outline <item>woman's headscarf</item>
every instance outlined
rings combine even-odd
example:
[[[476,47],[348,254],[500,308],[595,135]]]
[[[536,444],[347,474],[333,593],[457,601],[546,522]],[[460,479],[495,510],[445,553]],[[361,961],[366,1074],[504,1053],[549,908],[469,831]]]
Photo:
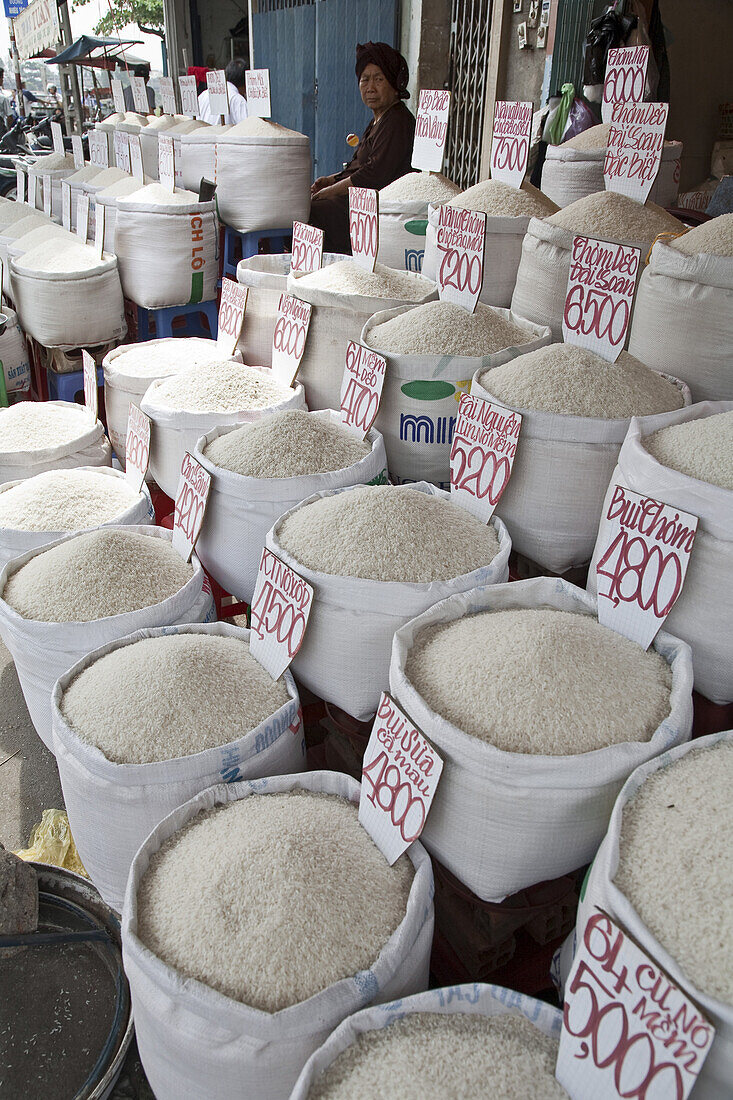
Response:
[[[406,60],[398,51],[385,42],[370,42],[356,45],[356,76],[359,80],[367,65],[374,64],[379,67],[390,84],[396,91],[400,99],[406,99],[410,97],[407,87],[409,72]]]

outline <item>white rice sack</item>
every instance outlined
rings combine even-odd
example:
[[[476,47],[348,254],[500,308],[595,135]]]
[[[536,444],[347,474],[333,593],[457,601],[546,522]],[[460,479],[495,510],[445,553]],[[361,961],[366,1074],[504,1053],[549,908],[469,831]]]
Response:
[[[444,769],[421,840],[435,857],[484,901],[498,902],[528,886],[572,872],[592,859],[604,834],[618,790],[635,766],[688,739],[692,723],[692,672],[689,646],[664,632],[657,635],[650,653],[595,622],[596,602],[580,589],[559,579],[541,578],[459,593],[431,608],[396,632],[392,652],[389,690],[443,757]],[[590,618],[571,631],[569,620],[554,611]],[[541,612],[541,621],[516,617],[521,611]],[[481,613],[513,615],[494,624]]]
[[[461,392],[467,392],[474,372],[504,363],[521,353],[539,348],[551,340],[550,329],[520,319],[507,310],[497,309],[478,303],[474,315],[449,302],[432,301],[420,306],[405,306],[375,313],[365,324],[360,340],[386,357],[387,368],[376,426],[384,435],[391,476],[398,484],[426,480],[448,491],[450,487],[450,451]]]
[[[85,867],[106,902],[121,911],[127,877],[135,853],[145,838],[168,813],[208,787],[220,783],[300,771],[304,766],[304,747],[298,693],[289,671],[276,682],[249,653],[249,632],[226,624],[138,630],[131,636],[107,644],[82,659],[59,680],[54,689],[52,706],[53,740],[70,825]],[[148,680],[156,684],[153,694],[143,689]]]
[[[486,1096],[559,1100],[567,1095],[554,1076],[562,1015],[558,1009],[520,993],[496,986],[475,983],[428,991],[390,1004],[365,1009],[344,1021],[306,1063],[289,1100],[407,1100],[442,1100],[449,1096],[471,1097]]]
[[[612,473],[602,511],[605,515],[615,483],[697,516],[698,525],[682,590],[664,624],[666,630],[691,644],[696,690],[717,704],[733,702],[733,640],[729,626],[733,615],[733,487],[733,402],[702,402],[674,413],[632,421]],[[597,540],[588,575],[588,591],[597,591],[596,563],[604,549]]]
[[[266,546],[314,587],[315,593],[304,642],[293,662],[293,673],[314,693],[362,721],[374,714],[382,691],[387,689],[391,642],[396,629],[434,603],[455,592],[506,581],[511,541],[504,525],[493,517],[488,527],[450,501],[448,494],[422,481],[412,485],[355,487],[318,493],[286,512],[267,534]]]
[[[222,222],[241,232],[248,232],[260,229],[283,229],[291,227],[293,220],[307,221],[310,209],[311,160],[310,141],[307,136],[261,118],[251,117],[243,120],[220,135],[215,146],[215,173],[217,209]]]
[[[104,251],[112,253],[116,252],[115,241],[117,210],[117,204],[119,200],[139,191],[143,185],[137,177],[125,175],[118,182],[113,183],[96,193],[95,197],[95,227],[96,225],[96,207],[104,208]],[[146,173],[144,184],[152,182]]]
[[[3,304],[2,313],[8,318],[5,330],[0,337],[0,357],[5,382],[6,392],[12,394],[26,391],[30,388],[31,374],[29,358],[24,334],[14,310]]]
[[[24,205],[20,205],[19,210],[23,213],[23,217],[18,217],[13,221],[6,224],[0,223],[0,258],[3,262],[2,285],[2,292],[9,301],[14,302],[13,290],[10,275],[9,248],[24,236],[39,226],[49,226],[55,223],[40,211],[36,211]]]
[[[282,412],[241,427],[216,428],[198,441],[193,455],[211,475],[212,481],[203,525],[197,544],[197,553],[210,575],[228,592],[246,602],[251,603],[266,535],[279,516],[315,493],[349,485],[382,483],[387,481],[387,463],[382,436],[373,428],[363,443],[342,427],[336,411],[308,412],[296,409]]]
[[[379,228],[378,261],[386,266],[401,270],[418,272],[422,271],[429,204],[439,205],[460,194],[460,188],[441,174],[417,171],[408,173],[381,189],[379,193]]]
[[[72,402],[28,402],[18,403],[0,411],[0,484],[21,480],[51,469],[73,468],[79,466],[109,466],[111,462],[111,450],[100,421],[92,422],[90,415],[84,407]]]
[[[90,651],[139,629],[214,620],[215,610],[208,583],[196,555],[188,565],[170,545],[171,532],[158,526],[108,526],[89,532],[71,534],[12,559],[0,572],[0,636],[11,653],[33,724],[45,745],[52,750],[51,695],[56,680]]]
[[[428,857],[418,842],[391,869],[357,821],[358,783],[339,773],[319,772],[211,787],[172,813],[156,827],[135,856],[127,888],[123,917],[123,954],[132,996],[138,1045],[146,1074],[159,1100],[224,1100],[241,1093],[273,1100],[287,1096],[306,1060],[342,1020],[364,1006],[414,994],[426,987],[433,928],[432,873]],[[232,940],[227,912],[236,913],[241,934]],[[264,873],[272,888],[266,895],[261,888]],[[374,904],[363,905],[367,893]]]
[[[213,182],[215,177],[215,143],[232,127],[227,124],[203,126],[187,133],[181,133],[177,140],[180,152],[182,184],[186,189],[198,192],[203,177]]]
[[[509,363],[474,376],[470,393],[520,412],[523,419],[510,480],[496,509],[511,531],[514,549],[549,571],[561,573],[588,563],[595,543],[604,494],[632,415],[644,416],[689,405],[692,400],[687,386],[677,379],[657,374],[625,351],[613,365],[588,349],[557,343],[518,357]]]

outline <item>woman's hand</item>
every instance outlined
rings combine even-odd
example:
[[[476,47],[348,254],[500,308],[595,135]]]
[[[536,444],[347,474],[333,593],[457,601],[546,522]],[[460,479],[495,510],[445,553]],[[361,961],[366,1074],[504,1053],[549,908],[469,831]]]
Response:
[[[315,180],[311,187],[311,197],[315,196],[317,193],[334,184],[334,176],[323,176],[325,177],[320,177]]]
[[[322,188],[318,192],[319,196],[324,199],[333,199],[348,193],[349,188],[351,185],[349,176],[335,182],[331,182],[334,177],[330,177],[329,182]]]

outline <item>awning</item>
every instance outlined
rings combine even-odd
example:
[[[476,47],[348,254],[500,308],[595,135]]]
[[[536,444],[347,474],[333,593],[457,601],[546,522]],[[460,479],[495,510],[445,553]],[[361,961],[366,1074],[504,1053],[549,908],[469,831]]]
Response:
[[[63,51],[47,61],[47,64],[59,65],[74,64],[113,70],[120,58],[124,58],[125,51],[131,46],[143,44],[142,40],[125,40],[87,35],[82,35]]]

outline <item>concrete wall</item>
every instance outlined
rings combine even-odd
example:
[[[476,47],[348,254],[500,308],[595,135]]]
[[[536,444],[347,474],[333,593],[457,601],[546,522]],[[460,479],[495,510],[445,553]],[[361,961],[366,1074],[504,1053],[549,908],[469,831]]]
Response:
[[[449,78],[450,25],[451,7],[450,0],[401,0],[401,27],[400,48],[408,63],[410,78],[408,89],[411,94],[409,105],[414,113],[417,108],[419,88],[442,88]]]

